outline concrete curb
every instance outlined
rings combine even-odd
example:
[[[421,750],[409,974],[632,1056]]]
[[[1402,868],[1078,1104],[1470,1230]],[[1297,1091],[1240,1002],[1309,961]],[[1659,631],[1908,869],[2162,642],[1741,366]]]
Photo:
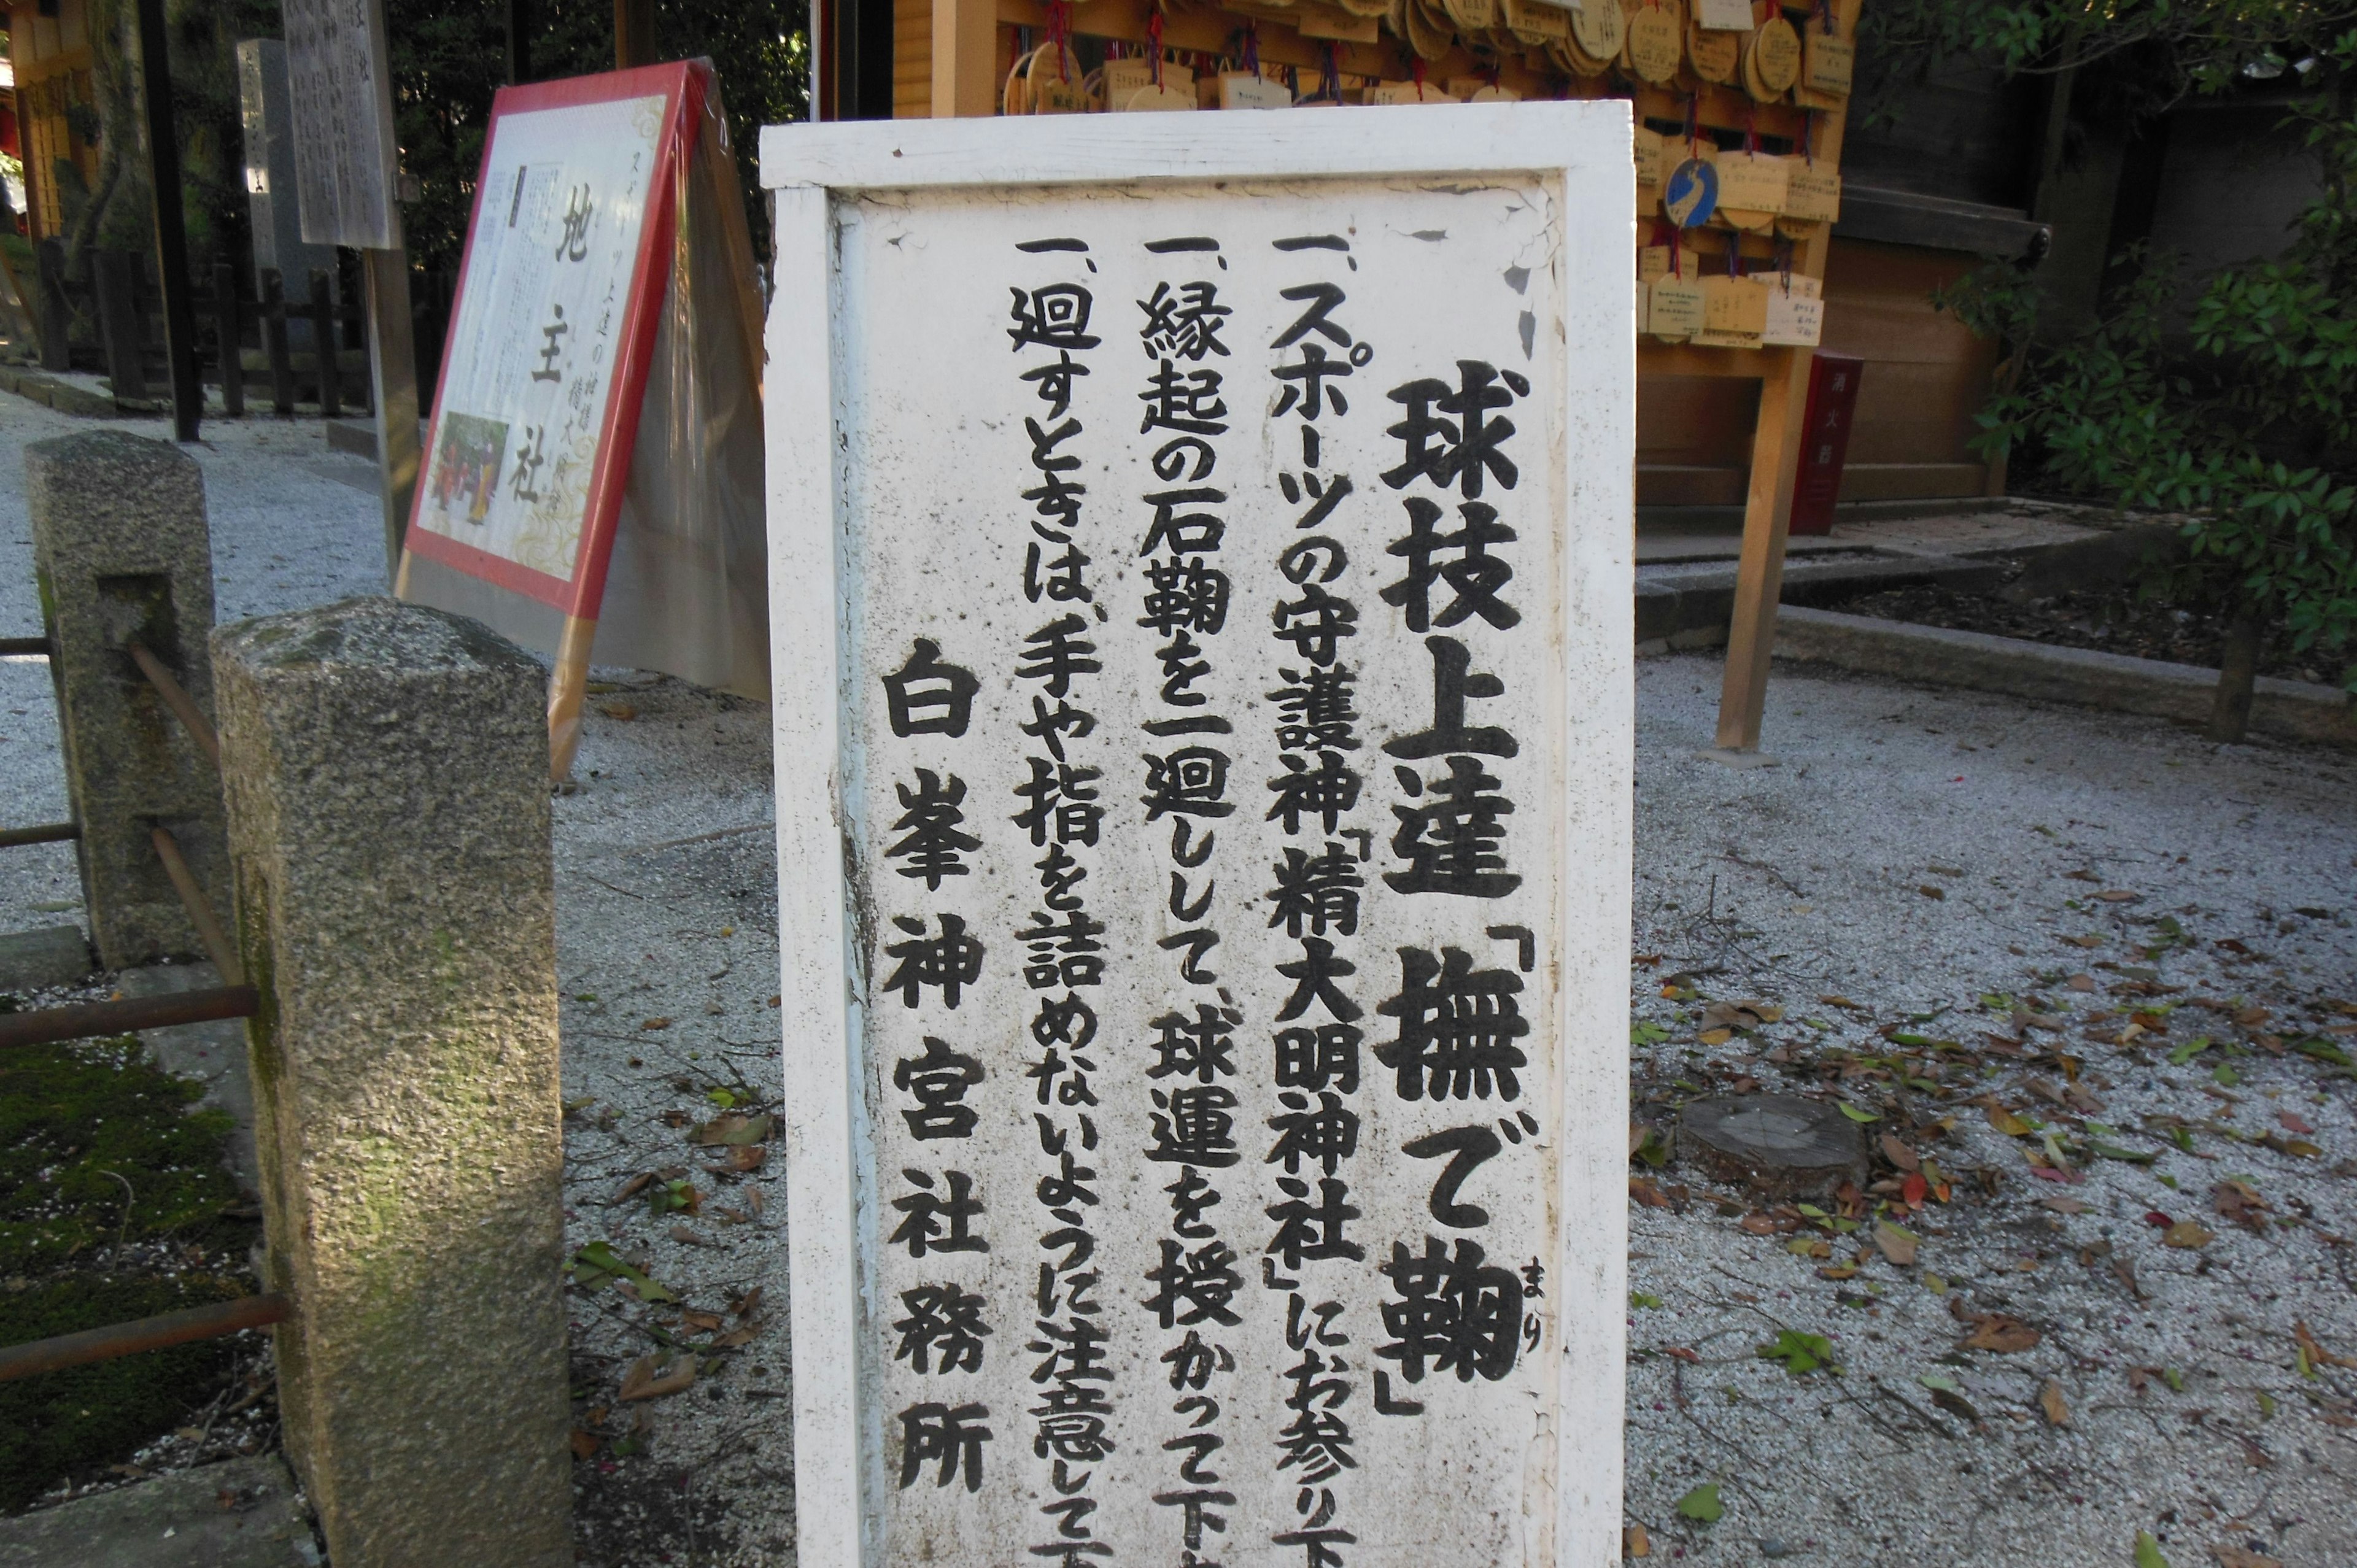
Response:
[[[1640,654],[1720,646],[1726,642],[1738,575],[1733,563],[1649,567],[1636,587],[1636,634]],[[1789,561],[1782,575],[1781,597],[1784,608],[1824,599],[1839,600],[1887,589],[1936,584],[1967,593],[1995,586],[2004,568],[1990,562],[1959,558],[1838,556]]]
[[[2200,724],[2208,720],[2217,671],[2198,667],[1787,605],[1780,607],[1774,652],[1777,658],[1819,662],[1866,673]],[[2357,701],[2335,686],[2262,677],[2257,682],[2250,725],[2253,735],[2357,748]]]
[[[0,366],[0,390],[10,391],[63,413],[83,417],[113,418],[121,413],[114,399],[16,366]]]

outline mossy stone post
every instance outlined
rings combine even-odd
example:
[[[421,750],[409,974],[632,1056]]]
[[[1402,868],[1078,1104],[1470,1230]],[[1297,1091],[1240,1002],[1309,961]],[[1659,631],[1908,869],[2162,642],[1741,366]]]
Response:
[[[573,1562],[560,1178],[562,1145],[544,670],[476,622],[387,599],[367,598],[223,627],[213,638],[239,948],[263,1001],[250,1029],[267,1236],[267,1287],[290,1294],[295,1316],[275,1330],[285,1439],[339,1568],[554,1568]]]
[[[127,649],[135,640],[148,649],[208,716],[214,707],[207,639],[214,622],[212,573],[202,476],[195,460],[168,442],[103,430],[31,444],[24,457],[38,586],[48,638],[69,797],[81,832],[77,851],[92,937],[103,968],[129,968],[200,951],[199,939],[152,844],[151,828],[162,824],[172,835],[217,910],[227,905],[220,779],[197,743],[142,673]]]

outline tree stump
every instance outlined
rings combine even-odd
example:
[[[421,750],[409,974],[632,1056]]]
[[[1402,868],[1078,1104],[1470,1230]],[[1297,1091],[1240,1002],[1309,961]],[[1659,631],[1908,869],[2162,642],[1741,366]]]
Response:
[[[1835,1104],[1791,1096],[1760,1094],[1713,1098],[1689,1102],[1680,1116],[1681,1147],[1721,1180],[1747,1186],[1766,1196],[1781,1199],[1829,1193],[1846,1178],[1863,1185],[1867,1170],[1861,1129]]]

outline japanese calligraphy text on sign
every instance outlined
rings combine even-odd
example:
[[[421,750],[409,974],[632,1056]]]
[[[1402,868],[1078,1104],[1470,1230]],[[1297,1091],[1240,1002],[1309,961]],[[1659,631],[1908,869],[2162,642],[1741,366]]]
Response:
[[[832,576],[840,641],[837,798],[854,1002],[847,1019],[784,920],[788,983],[850,1048],[844,1114],[853,1211],[824,1216],[823,1114],[792,1140],[800,1463],[847,1418],[866,1561],[1179,1567],[1585,1562],[1617,1510],[1620,1180],[1597,1192],[1584,1173],[1623,1121],[1620,1026],[1626,917],[1627,471],[1632,329],[1618,279],[1631,224],[1625,113],[1566,105],[1558,146],[1595,164],[1501,174],[1478,159],[1330,167],[1355,113],[1282,156],[1193,145],[1194,166],[1238,177],[1127,185],[872,189],[823,199],[825,356],[773,317],[770,362],[831,367],[816,478],[772,483],[772,571]],[[856,1289],[845,1327],[862,1374],[843,1412],[804,1382],[831,1290],[829,1226]],[[779,607],[778,669],[803,668],[827,631]],[[827,1093],[823,1049],[799,1050],[789,1009],[789,1101]],[[792,799],[812,735],[781,706],[780,800]],[[776,435],[793,410],[772,373],[772,476],[794,467]],[[1177,136],[1146,133],[1140,161],[1181,157]],[[771,171],[792,168],[793,131],[770,133]],[[781,191],[780,289],[796,234]],[[806,1531],[824,1473],[802,1469]]]

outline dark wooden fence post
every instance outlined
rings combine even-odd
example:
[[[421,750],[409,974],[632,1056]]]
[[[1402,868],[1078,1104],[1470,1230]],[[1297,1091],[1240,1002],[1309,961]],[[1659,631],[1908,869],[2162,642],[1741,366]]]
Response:
[[[274,413],[280,417],[292,417],[296,413],[296,387],[288,344],[287,310],[282,274],[277,269],[264,269],[261,274],[261,317],[264,348],[272,379]]]
[[[51,238],[41,241],[36,256],[38,307],[40,313],[41,367],[48,371],[69,371],[71,368],[70,332],[72,314],[66,290],[66,270],[64,246],[60,239]]]
[[[310,317],[317,371],[319,406],[323,417],[340,417],[341,404],[339,381],[339,327],[332,303],[328,274],[314,268],[310,273]]]
[[[244,411],[244,375],[242,364],[242,321],[237,269],[231,263],[216,263],[213,276],[215,329],[221,370],[223,409],[229,417],[242,417]]]
[[[143,400],[147,395],[142,361],[142,344],[132,259],[128,253],[106,249],[91,252],[93,286],[101,338],[113,397],[119,400]]]

